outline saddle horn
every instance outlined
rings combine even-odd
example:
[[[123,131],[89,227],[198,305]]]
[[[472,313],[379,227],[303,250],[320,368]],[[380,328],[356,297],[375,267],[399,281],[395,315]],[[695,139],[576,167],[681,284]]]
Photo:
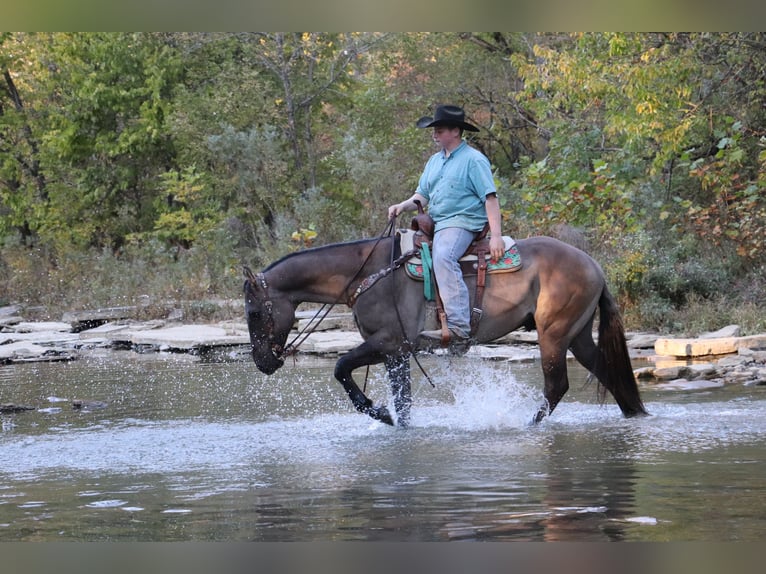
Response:
[[[416,204],[418,210],[418,214],[412,218],[411,225],[411,229],[422,234],[429,240],[433,239],[435,226],[433,218],[424,211],[422,204],[418,199],[413,202]]]

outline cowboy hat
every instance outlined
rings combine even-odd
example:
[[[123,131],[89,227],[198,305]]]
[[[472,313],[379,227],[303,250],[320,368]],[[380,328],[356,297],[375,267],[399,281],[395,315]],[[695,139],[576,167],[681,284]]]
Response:
[[[421,117],[417,122],[417,127],[422,128],[445,126],[452,126],[459,127],[467,131],[478,132],[480,129],[465,121],[465,112],[461,107],[453,105],[439,105],[436,109],[433,117],[427,116]]]

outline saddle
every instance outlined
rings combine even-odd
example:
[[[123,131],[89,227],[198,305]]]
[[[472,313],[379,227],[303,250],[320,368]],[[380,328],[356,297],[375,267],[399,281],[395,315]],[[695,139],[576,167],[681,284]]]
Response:
[[[467,252],[458,260],[465,277],[479,275],[479,251],[483,251],[486,264],[486,272],[490,274],[514,272],[519,270],[522,265],[521,258],[515,240],[508,236],[502,236],[506,247],[504,256],[500,261],[492,262],[489,253],[489,240],[485,238],[481,240],[482,245],[478,245],[477,242],[472,243]],[[405,253],[411,250],[421,251],[424,242],[430,250],[432,246],[432,240],[426,241],[414,231],[410,229],[398,229],[397,233],[400,243],[401,252]],[[416,254],[410,257],[405,265],[406,274],[415,281],[425,281],[425,271],[422,257]]]
[[[483,312],[482,303],[487,274],[514,272],[522,267],[521,257],[515,242],[511,237],[503,236],[505,250],[503,259],[493,262],[489,253],[488,224],[481,230],[459,261],[464,277],[477,275],[474,305],[471,311],[471,337],[475,334]],[[434,229],[434,222],[430,215],[425,213],[420,202],[416,202],[418,213],[411,221],[411,230],[403,229],[398,230],[401,252],[415,251],[421,253],[421,258],[416,255],[409,258],[405,265],[406,274],[412,279],[424,281],[428,287],[431,271],[423,261],[430,262],[430,251],[433,243]],[[437,310],[443,334],[442,341],[443,347],[449,343],[449,332],[446,325],[446,318],[438,292],[437,284]]]

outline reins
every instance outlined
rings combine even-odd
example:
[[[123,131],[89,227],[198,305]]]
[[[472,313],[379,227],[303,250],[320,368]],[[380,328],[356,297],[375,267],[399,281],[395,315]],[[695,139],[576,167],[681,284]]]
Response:
[[[435,388],[435,384],[420,362],[415,351],[413,343],[407,339],[404,325],[396,299],[395,279],[395,275],[391,275],[392,287],[391,291],[393,304],[402,333],[403,339],[409,350],[411,355],[421,372],[432,387]],[[395,243],[392,242],[390,262],[393,268],[395,256]],[[394,218],[391,221],[391,225],[393,225]]]
[[[383,232],[379,235],[373,247],[356,272],[351,278],[332,304],[324,303],[309,321],[284,348],[280,348],[278,354],[273,352],[278,348],[272,344],[272,352],[278,360],[288,356],[295,356],[299,347],[316,329],[342,299],[369,261],[378,245],[383,238],[391,236],[395,225],[395,218],[391,218]],[[388,268],[370,276],[371,281],[367,285],[363,282],[348,302],[351,306],[361,292],[363,287],[369,288],[379,279],[392,272],[404,261],[416,253],[415,251],[409,252],[396,259],[395,254],[396,243],[392,242],[390,261],[391,263]],[[404,344],[428,382],[435,389],[435,384],[418,359],[412,342],[407,339],[405,327],[396,301],[396,290],[392,288],[392,301],[402,333]],[[261,272],[258,277],[268,298],[268,287],[264,276]],[[369,370],[369,364],[364,385],[365,391]],[[392,284],[396,276],[392,275]]]
[[[357,271],[351,278],[334,302],[330,304],[326,303],[320,308],[303,328],[284,349],[281,356],[288,356],[295,355],[300,345],[311,335],[337,304],[341,302],[345,294],[367,264],[378,245],[383,238],[391,236],[395,222],[391,219],[384,230],[378,237],[373,247]],[[320,318],[314,323],[318,316]]]

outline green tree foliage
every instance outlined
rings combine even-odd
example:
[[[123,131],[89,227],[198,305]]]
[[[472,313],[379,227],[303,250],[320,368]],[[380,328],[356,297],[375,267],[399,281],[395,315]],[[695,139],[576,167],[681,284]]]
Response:
[[[46,79],[49,89],[47,146],[53,177],[57,183],[51,195],[52,215],[43,230],[54,235],[65,234],[73,244],[120,246],[128,235],[152,227],[157,216],[155,197],[161,192],[160,175],[173,167],[173,147],[165,122],[171,105],[172,88],[181,73],[180,61],[172,48],[153,35],[139,34],[67,34],[52,36],[46,65],[50,71]]]
[[[156,214],[152,207],[157,190],[156,177],[172,165],[173,153],[165,122],[170,102],[170,89],[181,70],[172,50],[155,36],[143,34],[43,34],[32,36],[20,35],[3,43],[15,56],[10,62],[6,55],[6,87],[15,102],[15,118],[5,124],[9,141],[20,147],[3,162],[5,172],[16,176],[4,188],[4,207],[13,214],[11,224],[60,247],[99,245],[119,247],[127,235],[153,225]],[[12,89],[10,81],[15,75],[19,78]]]
[[[2,74],[0,91],[0,238],[10,233],[17,233],[22,242],[27,243],[31,240],[41,217],[41,213],[48,204],[48,191],[45,173],[41,163],[40,143],[34,106],[34,93],[27,89],[27,82],[33,81],[29,63],[36,55],[36,51],[25,45],[25,38],[21,35],[17,38],[5,32],[0,38],[0,67]]]
[[[11,274],[23,258],[15,248],[34,248],[60,266],[65,253],[80,261],[91,249],[143,260],[193,261],[202,270],[196,278],[211,291],[231,281],[227,269],[240,259],[263,264],[293,248],[379,234],[386,224],[386,207],[409,195],[432,148],[428,131],[415,128],[415,120],[441,103],[461,104],[481,132],[467,135],[490,159],[495,173],[507,231],[521,236],[575,227],[597,253],[623,300],[636,306],[651,299],[640,313],[660,318],[689,299],[687,291],[705,300],[735,281],[762,286],[761,280],[743,280],[766,264],[762,243],[766,227],[766,33],[599,33],[565,34],[483,33],[84,33],[0,34],[0,239],[3,269]],[[662,257],[652,255],[667,244]]]

